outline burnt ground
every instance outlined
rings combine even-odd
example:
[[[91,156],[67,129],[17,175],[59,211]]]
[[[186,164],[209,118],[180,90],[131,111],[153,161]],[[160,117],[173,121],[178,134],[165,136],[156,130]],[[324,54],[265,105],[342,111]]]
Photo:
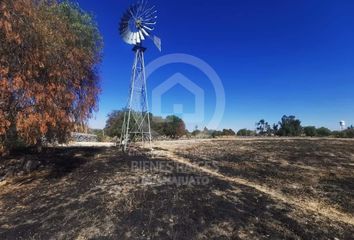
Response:
[[[288,139],[282,140],[262,139],[240,140],[229,140],[162,142],[157,144],[156,156],[137,153],[125,154],[114,148],[68,148],[50,149],[39,155],[31,153],[20,153],[2,161],[1,165],[13,165],[25,159],[36,159],[41,163],[37,170],[0,182],[0,239],[353,239],[354,233],[354,141],[327,140]]]

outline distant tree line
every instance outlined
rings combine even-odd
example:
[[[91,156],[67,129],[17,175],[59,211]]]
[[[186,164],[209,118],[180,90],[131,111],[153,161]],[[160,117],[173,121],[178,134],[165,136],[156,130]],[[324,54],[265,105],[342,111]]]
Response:
[[[186,129],[184,121],[180,118],[174,115],[163,118],[158,116],[154,116],[154,115],[150,113],[150,120],[152,133],[153,137],[164,136],[175,139],[179,138],[187,134],[188,132]],[[122,127],[124,120],[124,116],[127,111],[126,108],[122,110],[116,110],[112,112],[108,115],[108,119],[105,127],[103,131],[107,136],[112,137],[116,137],[120,138],[121,136]]]
[[[312,137],[327,137],[350,138],[354,138],[354,127],[352,126],[343,131],[331,131],[330,129],[323,127],[317,128],[313,126],[302,126],[301,121],[291,114],[290,116],[284,115],[277,124],[271,124],[263,119],[256,123],[256,127],[255,130],[241,129],[236,133],[233,129],[212,130],[205,127],[201,130],[199,130],[197,125],[192,132],[187,131],[184,121],[180,118],[174,115],[164,118],[159,116],[155,116],[150,113],[151,125],[152,133],[154,138],[159,137],[165,137],[173,139],[177,139],[183,137],[206,138],[215,138],[227,136],[268,136],[291,137],[303,136]],[[105,128],[102,130],[93,130],[92,133],[98,135],[99,140],[104,140],[108,137],[115,137],[120,138],[122,125],[124,120],[124,115],[127,110],[122,110],[110,112]]]
[[[212,132],[212,137],[214,138],[224,136],[234,136],[237,134],[231,129],[224,129],[221,131],[216,130]]]
[[[209,138],[213,138],[225,136],[235,136],[236,134],[232,129],[214,130],[210,130],[205,127],[201,132],[196,125],[195,131],[190,132],[188,131],[183,120],[177,116],[172,115],[165,118],[159,116],[155,116],[150,113],[150,117],[151,129],[153,138],[164,137],[173,139],[177,139],[183,137]],[[109,115],[105,127],[102,131],[97,129],[90,131],[97,135],[99,140],[107,140],[107,137],[114,138],[120,138],[121,134],[122,127],[124,119],[124,116],[127,111],[126,109],[112,111]]]
[[[268,122],[263,119],[256,123],[256,130],[254,131],[246,129],[242,129],[237,132],[237,136],[275,136],[294,137],[298,136],[317,137],[326,137],[349,138],[354,138],[354,125],[345,130],[341,131],[331,131],[330,129],[323,127],[317,128],[314,126],[307,126],[303,127],[301,124],[301,121],[294,116],[287,116],[285,114],[277,124],[270,125]]]
[[[209,138],[214,138],[226,136],[234,136],[237,134],[231,129],[224,129],[220,131],[221,130],[209,130],[209,129],[205,127],[203,131],[198,130],[198,129],[197,125],[196,128],[190,135],[194,137]]]

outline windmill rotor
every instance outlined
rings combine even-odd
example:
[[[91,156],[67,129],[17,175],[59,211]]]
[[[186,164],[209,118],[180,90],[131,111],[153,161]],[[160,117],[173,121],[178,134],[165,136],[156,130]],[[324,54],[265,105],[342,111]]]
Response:
[[[154,6],[148,6],[147,0],[141,0],[136,3],[132,5],[126,10],[121,19],[119,27],[119,31],[120,35],[124,41],[128,44],[133,45],[140,45],[147,38],[151,38],[158,49],[161,51],[161,40],[157,37],[151,34],[155,30],[155,26],[157,22],[157,11]]]

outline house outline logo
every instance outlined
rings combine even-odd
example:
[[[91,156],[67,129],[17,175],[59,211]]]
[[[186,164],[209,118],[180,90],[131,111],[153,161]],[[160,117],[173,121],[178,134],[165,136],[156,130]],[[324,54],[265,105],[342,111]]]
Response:
[[[205,95],[204,90],[184,75],[181,73],[176,73],[165,81],[153,89],[152,94],[152,110],[155,114],[160,115],[166,115],[162,113],[162,101],[163,95],[169,91],[174,87],[179,85],[186,89],[188,92],[192,93],[195,98],[194,104],[195,108],[194,113],[185,113],[182,104],[173,104],[173,112],[168,115],[175,114],[181,114],[183,118],[186,122],[192,123],[196,123],[204,121],[204,109],[205,105],[204,103]]]
[[[149,76],[159,69],[167,65],[172,64],[186,64],[195,68],[199,70],[206,75],[212,84],[215,92],[215,105],[214,112],[210,120],[207,122],[205,118],[205,114],[202,116],[198,114],[200,118],[203,118],[201,122],[209,129],[217,129],[224,116],[226,102],[225,97],[225,92],[223,84],[218,74],[208,63],[201,59],[197,57],[188,54],[180,53],[174,53],[165,55],[158,58],[149,63],[146,67],[146,79],[149,79]],[[175,104],[174,107],[177,112],[183,111],[183,107],[181,105]],[[204,114],[205,106],[205,100],[202,107],[198,106],[199,103],[196,104],[197,108],[195,109],[201,111],[202,109]],[[156,105],[156,101],[153,95],[152,97],[152,101]],[[195,82],[194,85],[190,85],[192,90],[195,90]],[[173,83],[173,76],[166,81],[170,80]],[[184,84],[189,81],[182,80]],[[195,118],[191,123],[196,123]],[[182,78],[181,75],[176,75]],[[158,87],[162,85],[160,84]],[[157,93],[155,90],[155,94]],[[158,99],[157,103],[159,103]],[[187,80],[191,81],[190,79]],[[187,121],[184,122],[188,123]]]

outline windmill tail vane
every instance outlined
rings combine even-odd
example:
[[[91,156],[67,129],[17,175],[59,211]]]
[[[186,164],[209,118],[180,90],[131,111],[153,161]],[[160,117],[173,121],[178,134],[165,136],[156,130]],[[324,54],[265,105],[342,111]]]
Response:
[[[153,36],[153,41],[155,45],[161,53],[162,49],[162,47],[161,44],[162,46],[161,39],[156,36]]]

